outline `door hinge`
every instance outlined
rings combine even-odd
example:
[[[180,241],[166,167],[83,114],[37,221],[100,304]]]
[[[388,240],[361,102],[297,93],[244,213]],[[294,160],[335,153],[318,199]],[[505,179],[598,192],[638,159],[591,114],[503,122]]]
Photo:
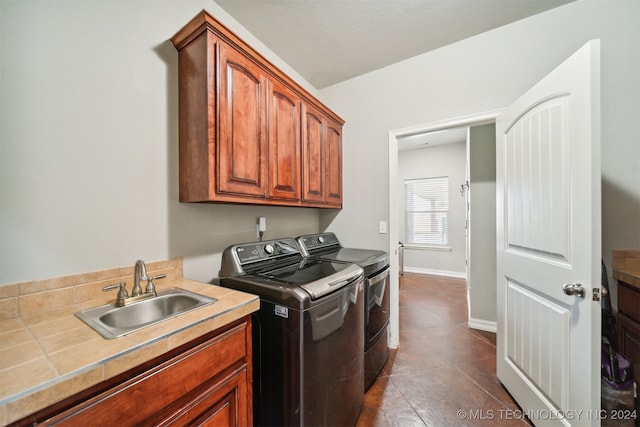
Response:
[[[600,289],[598,288],[594,288],[592,289],[593,293],[592,300],[595,301],[600,301]]]

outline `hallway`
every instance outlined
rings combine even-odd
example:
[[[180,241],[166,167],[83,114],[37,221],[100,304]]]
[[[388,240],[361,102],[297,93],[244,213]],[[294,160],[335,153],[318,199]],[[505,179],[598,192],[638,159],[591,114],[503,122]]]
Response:
[[[466,286],[464,280],[405,273],[400,280],[400,344],[398,349],[391,352],[389,360],[378,379],[365,396],[365,402],[357,426],[361,427],[466,426],[526,426],[531,425],[522,415],[517,405],[495,377],[495,334],[467,328],[467,313]]]

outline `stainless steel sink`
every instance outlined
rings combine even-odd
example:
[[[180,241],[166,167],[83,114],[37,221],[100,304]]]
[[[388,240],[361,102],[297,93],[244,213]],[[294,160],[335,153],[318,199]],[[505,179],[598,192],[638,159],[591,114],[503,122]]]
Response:
[[[217,299],[202,295],[179,288],[171,288],[158,292],[158,296],[129,304],[122,307],[115,307],[109,304],[80,311],[74,314],[107,339],[119,337],[198,308],[217,302]]]

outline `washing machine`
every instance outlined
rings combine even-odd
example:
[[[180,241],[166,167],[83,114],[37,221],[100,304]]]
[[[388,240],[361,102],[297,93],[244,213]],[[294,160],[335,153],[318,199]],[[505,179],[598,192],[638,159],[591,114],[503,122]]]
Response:
[[[223,253],[219,278],[215,281],[220,285],[260,296],[260,310],[253,314],[253,366],[254,424],[260,426],[354,426],[359,416],[364,398],[364,358],[363,354],[364,292],[363,269],[358,265],[303,257],[295,239],[287,238],[268,241],[239,244],[228,247]]]
[[[308,258],[348,264],[354,263],[363,268],[365,279],[364,346],[365,374],[365,391],[371,387],[382,370],[388,358],[389,353],[388,342],[388,330],[390,306],[389,298],[389,257],[387,253],[379,250],[348,248],[343,247],[334,233],[328,232],[301,236],[296,238],[303,255]]]

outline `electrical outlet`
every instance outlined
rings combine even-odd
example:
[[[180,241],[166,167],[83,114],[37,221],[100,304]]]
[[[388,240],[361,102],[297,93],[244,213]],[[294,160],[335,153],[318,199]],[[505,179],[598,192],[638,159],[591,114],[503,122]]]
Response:
[[[256,224],[257,230],[257,237],[262,237],[261,234],[263,234],[266,230],[266,217],[259,217],[257,220],[257,226]]]

